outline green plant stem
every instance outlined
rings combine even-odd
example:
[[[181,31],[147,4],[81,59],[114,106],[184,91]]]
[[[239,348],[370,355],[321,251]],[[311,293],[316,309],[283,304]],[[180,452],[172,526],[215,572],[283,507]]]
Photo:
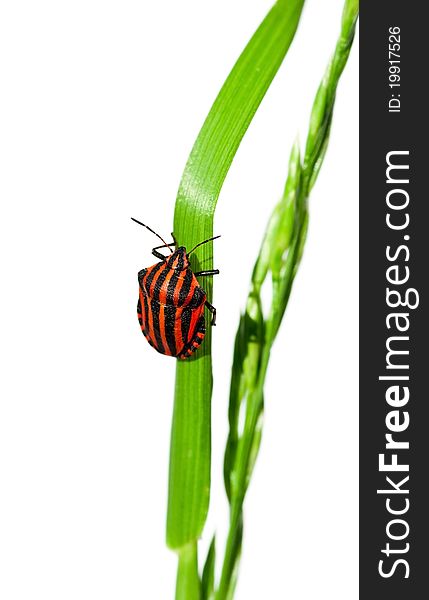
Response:
[[[289,165],[289,172],[283,196],[273,212],[255,265],[245,311],[237,331],[231,382],[229,418],[230,428],[225,455],[224,472],[226,490],[230,505],[230,523],[216,600],[231,600],[235,589],[241,549],[243,524],[243,505],[261,440],[264,399],[263,390],[272,347],[284,314],[303,252],[308,228],[308,200],[310,192],[316,180],[327,149],[337,86],[348,57],[353,40],[358,12],[358,0],[346,0],[342,19],[340,36],[333,55],[316,95],[312,110],[304,157],[302,161],[297,144],[292,150]],[[272,296],[267,318],[264,317],[261,288],[269,272],[271,274]],[[245,420],[241,431],[239,425],[239,414],[243,407],[245,411]]]
[[[176,590],[175,600],[199,600],[200,596],[200,582],[198,574],[198,567],[197,546],[196,542],[192,542],[192,543],[182,548],[179,553],[178,569],[177,573]]]
[[[263,403],[263,383],[268,365],[270,353],[270,349],[265,348],[263,353],[260,377],[257,388],[249,400],[249,409],[246,413],[246,422],[244,426],[244,432],[237,454],[236,488],[238,492],[234,497],[230,507],[230,521],[220,581],[215,600],[229,599],[233,597],[237,576],[238,562],[241,551],[241,542],[243,526],[243,513],[242,509],[247,486],[248,472],[256,427]]]

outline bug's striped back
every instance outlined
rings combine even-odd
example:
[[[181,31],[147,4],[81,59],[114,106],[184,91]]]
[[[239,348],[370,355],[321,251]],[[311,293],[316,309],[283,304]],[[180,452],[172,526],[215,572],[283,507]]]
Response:
[[[183,269],[170,267],[171,262],[166,260],[138,272],[139,290],[138,317],[143,333],[150,344],[161,353],[172,356],[187,357],[200,345],[205,333],[204,312],[205,294],[191,270],[187,265]],[[177,261],[176,256],[168,257]]]

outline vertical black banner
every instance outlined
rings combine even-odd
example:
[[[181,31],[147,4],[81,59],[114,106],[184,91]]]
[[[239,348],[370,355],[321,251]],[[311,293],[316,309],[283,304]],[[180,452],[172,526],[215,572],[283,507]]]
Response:
[[[429,334],[427,299],[429,223],[428,213],[429,195],[425,185],[429,172],[427,163],[428,101],[426,91],[427,26],[425,3],[393,0],[362,0],[360,23],[360,306],[360,599],[419,600],[427,594],[429,573],[428,559],[429,517],[428,485],[429,399],[424,379],[429,372],[429,359],[426,339]]]

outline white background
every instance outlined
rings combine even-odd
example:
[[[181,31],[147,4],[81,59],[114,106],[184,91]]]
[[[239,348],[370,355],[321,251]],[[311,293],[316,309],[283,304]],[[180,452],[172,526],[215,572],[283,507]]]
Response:
[[[1,95],[1,308],[0,537],[0,595],[3,600],[123,600],[167,600],[173,598],[176,558],[164,545],[167,472],[175,361],[155,353],[140,334],[135,312],[138,270],[155,262],[149,251],[157,240],[130,221],[130,215],[143,220],[167,237],[171,230],[175,195],[187,155],[215,96],[241,50],[269,8],[271,0],[209,0],[29,2],[3,2],[0,17]],[[357,364],[358,196],[357,48],[356,43],[338,91],[330,148],[311,200],[311,224],[304,258],[273,354],[266,389],[266,416],[262,447],[246,505],[244,552],[236,599],[357,600]],[[215,261],[222,274],[214,282],[219,324],[214,332],[213,461],[213,498],[202,548],[217,530],[221,554],[228,512],[222,484],[222,456],[227,430],[227,402],[233,338],[255,254],[270,211],[282,192],[290,147],[298,132],[303,143],[311,102],[338,34],[343,0],[308,0],[294,44],[244,139],[225,184],[217,207]]]

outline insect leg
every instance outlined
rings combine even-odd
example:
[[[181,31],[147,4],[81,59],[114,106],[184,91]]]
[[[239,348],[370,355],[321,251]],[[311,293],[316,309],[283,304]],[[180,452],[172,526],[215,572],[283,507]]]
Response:
[[[152,254],[156,257],[162,260],[164,260],[168,257],[166,257],[159,252],[157,251],[160,249],[168,247],[172,245],[174,245],[173,244],[165,244],[153,248],[152,250]],[[174,236],[173,237],[175,246],[177,246],[177,243]]]
[[[142,307],[140,298],[139,298],[137,306],[137,314],[139,323],[142,328]]]
[[[207,270],[196,272],[193,274],[196,276],[211,276],[219,274],[219,270],[218,269],[214,269],[212,270]]]
[[[214,326],[216,325],[216,311],[215,307],[211,305],[208,301],[205,301],[205,305],[212,314],[212,316],[211,325]]]

